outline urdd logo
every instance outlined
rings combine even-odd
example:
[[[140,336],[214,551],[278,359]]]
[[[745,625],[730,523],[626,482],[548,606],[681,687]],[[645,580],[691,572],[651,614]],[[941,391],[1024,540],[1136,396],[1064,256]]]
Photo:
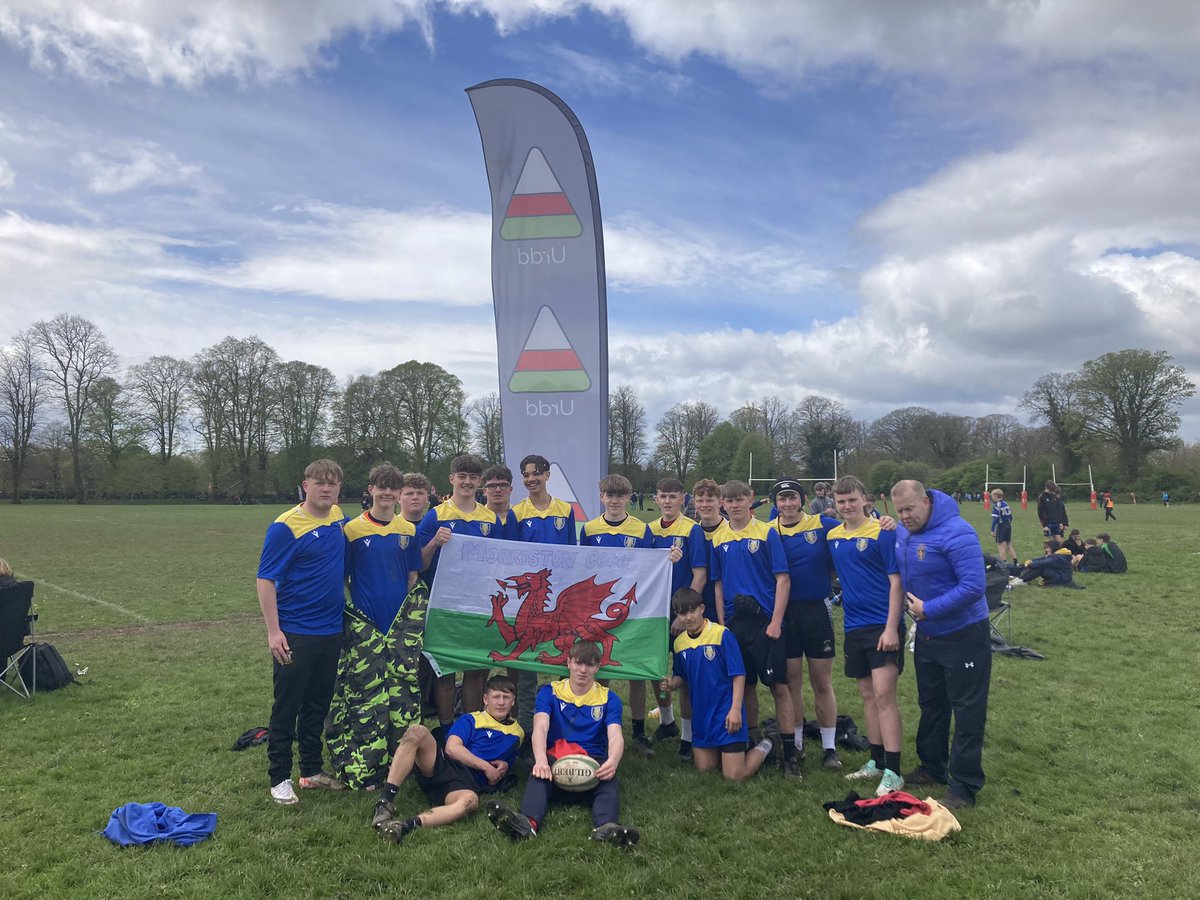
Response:
[[[566,260],[566,246],[553,246],[545,250],[517,247],[517,261],[520,266],[547,264],[563,264]]]
[[[570,400],[561,400],[550,402],[543,400],[536,401],[526,400],[526,414],[531,417],[566,416],[572,415],[574,411],[574,399]]]

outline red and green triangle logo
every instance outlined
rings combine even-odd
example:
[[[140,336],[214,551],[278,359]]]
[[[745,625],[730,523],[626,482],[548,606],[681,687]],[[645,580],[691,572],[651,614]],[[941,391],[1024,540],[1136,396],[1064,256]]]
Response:
[[[522,349],[508,385],[511,392],[518,393],[580,392],[589,390],[591,384],[589,376],[551,309],[543,305],[539,310],[532,328]]]
[[[551,477],[550,483],[553,487],[553,494],[556,499],[564,500],[570,504],[574,512],[576,522],[581,525],[589,520],[571,485],[557,463],[551,463]]]
[[[539,148],[533,147],[528,154],[514,191],[509,201],[500,231],[503,240],[562,239],[578,237],[582,232],[582,226],[561,186]]]

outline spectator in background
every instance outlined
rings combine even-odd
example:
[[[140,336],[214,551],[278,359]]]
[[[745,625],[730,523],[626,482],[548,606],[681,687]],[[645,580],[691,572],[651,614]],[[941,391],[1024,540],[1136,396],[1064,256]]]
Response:
[[[815,496],[810,505],[810,512],[815,515],[824,515],[836,517],[835,506],[833,499],[829,494],[829,488],[827,484],[823,482],[817,482],[814,487]]]
[[[1037,503],[1037,513],[1045,536],[1050,537],[1063,534],[1065,527],[1069,525],[1069,521],[1060,489],[1055,482],[1048,480],[1045,484],[1043,492],[1039,495]]]

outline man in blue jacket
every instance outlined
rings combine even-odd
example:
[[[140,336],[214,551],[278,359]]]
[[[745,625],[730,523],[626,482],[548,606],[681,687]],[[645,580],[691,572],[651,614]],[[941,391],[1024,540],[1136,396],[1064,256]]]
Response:
[[[976,794],[984,784],[982,757],[991,665],[991,652],[985,592],[985,573],[980,541],[972,526],[961,517],[955,500],[938,490],[927,491],[919,481],[899,481],[890,492],[900,524],[897,533],[896,556],[909,610],[917,622],[914,662],[921,714],[916,739],[916,750],[922,765],[903,777],[909,785],[949,784],[949,794],[941,802],[951,810],[974,806]],[[951,715],[954,719],[954,739],[950,744]]]

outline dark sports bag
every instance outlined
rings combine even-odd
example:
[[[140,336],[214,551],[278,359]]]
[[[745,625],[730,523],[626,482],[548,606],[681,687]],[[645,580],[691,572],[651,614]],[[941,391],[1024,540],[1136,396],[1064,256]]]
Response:
[[[53,690],[75,683],[76,679],[55,647],[48,643],[33,643],[31,652],[26,654],[21,662],[21,676],[26,685],[32,689],[34,685],[33,672],[36,664],[36,691]]]

